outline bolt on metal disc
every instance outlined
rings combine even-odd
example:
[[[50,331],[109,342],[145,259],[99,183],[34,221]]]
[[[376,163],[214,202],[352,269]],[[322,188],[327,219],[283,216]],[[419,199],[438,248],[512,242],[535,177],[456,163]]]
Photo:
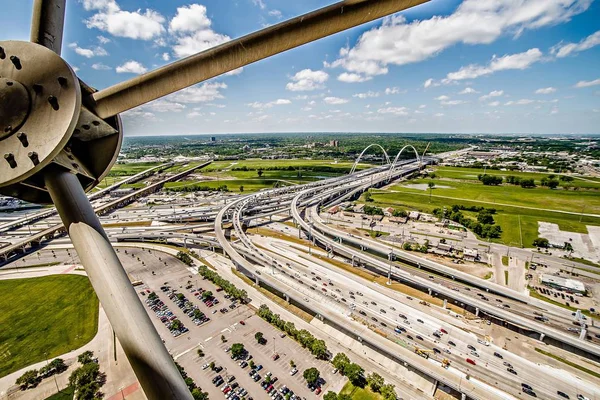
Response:
[[[45,167],[63,149],[70,139],[78,119],[81,107],[81,92],[78,78],[68,64],[58,55],[45,47],[30,42],[10,41],[0,41],[0,187],[23,181]]]

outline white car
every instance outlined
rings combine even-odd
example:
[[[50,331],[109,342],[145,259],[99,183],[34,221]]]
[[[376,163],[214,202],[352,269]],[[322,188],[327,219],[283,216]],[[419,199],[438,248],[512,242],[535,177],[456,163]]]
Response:
[[[293,376],[298,372],[297,368],[293,368],[290,372],[290,375]]]
[[[202,367],[203,370],[207,369],[209,366],[209,364],[204,364]]]

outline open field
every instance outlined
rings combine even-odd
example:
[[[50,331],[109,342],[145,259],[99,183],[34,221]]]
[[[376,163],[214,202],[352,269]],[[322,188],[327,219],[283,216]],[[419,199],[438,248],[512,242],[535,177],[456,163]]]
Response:
[[[433,195],[462,199],[468,199],[487,203],[486,207],[499,208],[494,205],[498,203],[512,205],[567,211],[577,213],[581,212],[589,214],[600,214],[600,193],[595,190],[581,190],[577,191],[557,189],[553,190],[541,187],[526,189],[514,185],[486,186],[479,182],[466,182],[451,180],[443,180],[437,179],[423,179],[411,180],[409,184],[417,184],[426,185],[433,180],[436,186],[433,190]],[[400,185],[395,185],[389,190],[405,191],[411,193],[430,194],[426,191]]]
[[[434,172],[438,177],[443,178],[463,180],[469,180],[478,181],[477,175],[484,173],[483,168],[468,168],[446,167],[437,167]],[[560,176],[560,175],[551,172],[545,173],[529,172],[511,171],[505,171],[486,169],[485,173],[489,175],[501,176],[505,177],[510,175],[528,179],[533,179],[538,186],[542,178],[546,178],[550,175],[555,175],[557,180]],[[573,187],[600,189],[600,183],[597,179],[572,176],[575,179],[567,184]],[[560,181],[562,186],[565,182]]]
[[[600,225],[600,218],[575,215],[543,210],[534,210],[522,208],[518,204],[507,206],[502,206],[475,201],[461,190],[445,189],[452,194],[451,198],[435,196],[444,189],[433,189],[434,194],[430,200],[428,191],[413,190],[394,186],[392,190],[401,189],[394,192],[386,190],[371,190],[373,204],[382,207],[392,207],[431,213],[435,208],[450,207],[455,204],[470,206],[482,206],[494,208],[498,211],[494,216],[495,221],[502,227],[503,231],[501,237],[491,241],[512,245],[521,245],[521,237],[523,246],[532,247],[532,242],[538,235],[538,221],[543,221],[555,223],[563,230],[581,233],[587,233],[586,225]],[[465,215],[475,215],[475,213],[464,212]],[[600,200],[600,195],[596,195],[597,199]],[[442,184],[449,186],[446,181]],[[487,188],[480,185],[483,190]],[[529,189],[520,189],[526,191]]]
[[[82,346],[94,337],[98,328],[99,303],[87,277],[76,275],[57,275],[37,278],[4,280],[0,281],[0,311],[0,327],[0,377],[33,363],[52,358]]]
[[[333,169],[339,169],[341,173],[347,173],[354,163],[349,162],[337,162],[330,160],[286,159],[269,160],[255,159],[250,159],[246,160],[217,161],[206,167],[204,171],[209,172],[219,170],[228,170],[232,168],[243,168],[244,166],[250,169],[256,169],[261,168],[266,169],[276,167],[291,167],[295,169],[303,168],[304,169],[308,169],[316,167],[322,167],[326,166]],[[360,163],[357,169],[365,168],[369,165]]]
[[[350,396],[354,400],[380,400],[383,398],[380,394],[372,392],[368,387],[364,388],[356,387],[349,382],[347,382],[342,389],[339,394],[346,394]]]

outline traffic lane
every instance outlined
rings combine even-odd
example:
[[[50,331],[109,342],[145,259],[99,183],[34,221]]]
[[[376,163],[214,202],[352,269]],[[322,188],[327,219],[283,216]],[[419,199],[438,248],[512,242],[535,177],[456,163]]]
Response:
[[[417,322],[418,326],[422,325],[424,329],[427,328],[426,330],[420,331],[421,335],[426,337],[434,342],[437,341],[429,336],[432,334],[432,333],[436,328],[437,323],[429,324],[429,323],[425,323],[421,324]],[[504,375],[507,380],[514,378],[513,374],[507,371],[505,366],[498,364],[497,367],[501,375]],[[461,359],[464,363],[464,359],[469,356],[474,357],[470,354],[470,350],[466,348],[467,345],[475,343],[474,339],[473,341],[465,341],[464,345],[465,349],[465,354],[460,356],[466,357]],[[486,354],[482,360],[482,362],[485,362],[489,365],[491,362],[493,367],[496,364],[494,358],[493,360],[493,355],[488,355]],[[455,342],[462,342],[458,339],[455,339]],[[550,389],[549,395],[553,394]],[[380,318],[382,314],[379,312]],[[528,370],[525,367],[524,370]],[[480,350],[482,354],[483,352]],[[430,321],[427,319],[428,322]]]

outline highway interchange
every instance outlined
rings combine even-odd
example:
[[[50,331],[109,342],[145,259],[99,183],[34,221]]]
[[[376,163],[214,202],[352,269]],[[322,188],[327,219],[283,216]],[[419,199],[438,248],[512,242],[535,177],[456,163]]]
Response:
[[[319,215],[320,207],[339,203],[373,186],[382,185],[418,170],[422,163],[405,162],[392,169],[386,166],[361,171],[351,175],[295,186],[261,191],[250,195],[207,198],[205,203],[178,201],[177,205],[116,207],[101,219],[104,225],[118,222],[105,228],[112,240],[164,239],[192,246],[202,244],[211,248],[220,247],[239,269],[255,279],[282,292],[289,300],[302,305],[333,324],[346,327],[348,332],[409,366],[406,372],[444,384],[472,399],[489,399],[528,398],[522,391],[522,383],[529,385],[539,398],[559,399],[558,390],[573,398],[580,394],[591,399],[600,396],[600,389],[597,384],[557,369],[536,363],[498,347],[468,325],[461,317],[442,308],[422,305],[419,301],[384,286],[366,281],[328,261],[330,257],[350,265],[367,266],[397,281],[410,282],[413,286],[431,289],[430,294],[445,296],[450,303],[469,307],[470,311],[497,322],[506,321],[530,331],[540,333],[589,353],[592,358],[600,356],[597,339],[583,340],[566,330],[573,318],[570,312],[467,274],[418,257],[379,241],[361,238],[325,223]],[[301,235],[313,243],[312,252],[320,257],[308,256],[306,246],[246,232],[248,224],[267,224],[272,216],[291,218],[299,229],[276,223],[291,236]],[[44,211],[45,215],[19,223],[0,225],[14,246],[18,247],[30,237],[60,224],[55,214]],[[135,221],[159,221],[151,226],[135,226]],[[545,324],[533,319],[541,313],[549,319]],[[425,359],[414,352],[417,347],[431,356]],[[440,364],[446,358],[451,366],[445,370]],[[95,201],[104,205],[112,203],[104,199]],[[473,360],[476,365],[468,364],[466,358]],[[595,327],[589,333],[600,333]],[[231,238],[224,228],[231,229]]]

